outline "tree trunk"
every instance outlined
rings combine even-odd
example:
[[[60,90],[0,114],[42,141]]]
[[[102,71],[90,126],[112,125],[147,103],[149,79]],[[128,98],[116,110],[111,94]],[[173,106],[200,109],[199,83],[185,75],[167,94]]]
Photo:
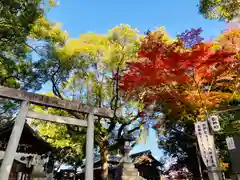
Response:
[[[108,152],[107,145],[107,141],[103,141],[105,142],[102,142],[100,147],[101,163],[101,179],[104,180],[108,180]]]

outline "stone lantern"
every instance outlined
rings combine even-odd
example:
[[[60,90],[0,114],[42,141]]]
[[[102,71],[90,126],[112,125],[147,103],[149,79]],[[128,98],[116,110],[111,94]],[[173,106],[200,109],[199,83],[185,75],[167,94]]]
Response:
[[[136,140],[136,139],[132,134],[128,133],[128,130],[126,126],[123,130],[122,140],[124,140],[124,144],[123,151],[124,154],[119,167],[120,172],[119,170],[118,178],[116,179],[123,180],[142,180],[143,178],[139,176],[139,172],[138,171],[135,167],[129,154],[132,149],[131,144],[131,142]]]

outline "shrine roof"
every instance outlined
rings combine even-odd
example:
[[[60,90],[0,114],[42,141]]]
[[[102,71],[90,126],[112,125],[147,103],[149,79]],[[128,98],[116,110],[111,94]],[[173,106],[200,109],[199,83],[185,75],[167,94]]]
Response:
[[[34,131],[26,122],[22,133],[17,151],[18,152],[30,153],[37,154],[44,154],[51,151],[55,150],[49,143],[44,140],[38,135],[36,131]],[[4,123],[0,123],[0,150],[5,150],[12,131],[14,125],[14,121],[8,121]]]
[[[129,156],[132,158],[133,162],[135,165],[139,164],[143,164],[147,162],[149,162],[153,163],[157,166],[161,166],[162,165],[161,162],[160,162],[152,156],[152,154],[150,150],[146,150],[148,151],[143,151],[136,153],[135,153]],[[114,165],[115,165],[119,164],[122,158],[122,156],[114,155],[109,155],[108,158],[108,163]],[[101,163],[100,157],[98,154],[94,159],[94,168],[95,168],[99,167]],[[83,168],[85,167],[85,163],[84,162],[83,165],[80,167]]]

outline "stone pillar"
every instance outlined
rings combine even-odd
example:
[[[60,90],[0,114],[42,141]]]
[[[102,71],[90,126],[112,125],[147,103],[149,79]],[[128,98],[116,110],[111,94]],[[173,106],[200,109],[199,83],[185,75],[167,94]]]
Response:
[[[94,158],[94,117],[95,109],[93,109],[93,110],[88,116],[87,136],[86,141],[87,139],[86,146],[86,161],[85,178],[87,180],[93,180],[94,178],[93,168]]]
[[[23,101],[21,104],[20,112],[16,118],[11,134],[4,156],[1,166],[0,171],[0,179],[3,180],[8,180],[9,177],[16,152],[20,139],[24,126],[28,110],[28,103],[27,101]]]
[[[222,180],[221,170],[220,170],[216,167],[209,167],[208,170],[208,174],[209,180]]]

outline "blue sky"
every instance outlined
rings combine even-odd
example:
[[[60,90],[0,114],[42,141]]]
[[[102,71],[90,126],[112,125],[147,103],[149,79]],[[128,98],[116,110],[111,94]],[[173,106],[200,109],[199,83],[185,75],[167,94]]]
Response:
[[[51,10],[47,15],[48,19],[57,22],[61,22],[64,30],[67,30],[71,38],[77,38],[83,33],[92,32],[105,34],[111,28],[120,24],[128,24],[137,29],[142,33],[146,32],[148,29],[152,30],[158,27],[165,26],[167,32],[173,37],[187,29],[202,27],[204,31],[202,35],[207,40],[213,39],[225,28],[225,24],[219,21],[207,20],[205,19],[199,14],[197,5],[200,0],[149,0],[145,1],[129,0],[114,1],[106,0],[92,0],[88,1],[76,0],[61,0],[59,6]],[[159,158],[162,154],[160,150],[157,147],[155,132],[151,130],[146,144],[142,143],[138,144],[134,149],[133,152],[137,152],[143,150],[151,149],[155,157]]]
[[[60,4],[59,7],[52,9],[48,14],[49,19],[63,23],[63,29],[67,30],[71,37],[79,37],[80,34],[88,32],[105,33],[111,28],[122,23],[131,25],[133,27],[139,29],[141,33],[145,32],[148,29],[153,29],[156,27],[165,26],[170,35],[174,36],[177,33],[184,31],[186,29],[194,27],[202,27],[204,30],[204,36],[208,38],[214,37],[224,26],[224,24],[217,21],[209,20],[204,19],[198,12],[197,4],[199,0],[186,0],[182,1],[178,0],[150,0],[146,1],[126,0],[117,1],[103,0],[100,1],[96,0],[87,1],[75,0],[60,0]]]

